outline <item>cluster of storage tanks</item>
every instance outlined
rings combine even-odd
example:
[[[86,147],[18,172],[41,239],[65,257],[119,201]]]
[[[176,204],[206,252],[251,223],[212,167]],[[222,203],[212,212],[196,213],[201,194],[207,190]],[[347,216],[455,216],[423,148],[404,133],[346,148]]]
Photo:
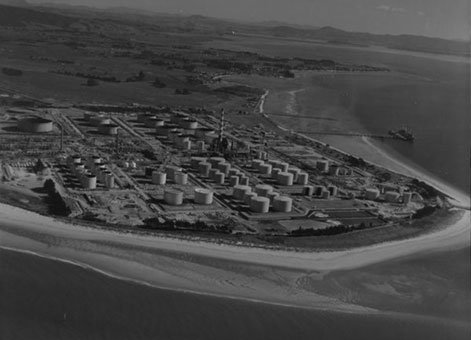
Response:
[[[97,183],[101,181],[105,187],[110,189],[114,187],[115,183],[115,178],[113,174],[103,162],[99,156],[93,156],[89,157],[87,161],[83,163],[82,157],[77,155],[69,157],[68,162],[69,167],[74,175],[79,179],[81,183],[83,188],[89,190],[93,190],[97,188]]]
[[[280,195],[279,193],[275,192],[272,186],[263,184],[259,184],[253,188],[248,185],[237,185],[233,187],[233,198],[248,205],[251,211],[257,213],[268,213],[271,207],[273,211],[288,213],[292,211],[293,203],[292,199],[289,197]]]
[[[166,204],[173,206],[179,206],[183,204],[184,196],[184,192],[180,190],[172,188],[168,188],[164,190],[164,200]],[[193,200],[195,204],[202,205],[211,205],[214,199],[214,195],[212,191],[204,188],[195,188],[193,193],[195,198]]]
[[[214,130],[209,128],[200,127],[197,121],[182,113],[177,113],[173,115],[169,122],[152,114],[144,113],[137,116],[137,121],[149,128],[155,129],[156,135],[169,141],[176,147],[185,150],[191,150],[194,142],[198,151],[205,151],[206,145],[218,137]]]
[[[83,119],[91,125],[97,128],[97,130],[100,134],[109,135],[116,135],[118,132],[118,127],[117,125],[112,123],[111,119],[102,114],[97,114],[85,112],[83,116]]]
[[[365,190],[365,198],[368,200],[378,200],[382,194],[384,199],[387,203],[398,203],[401,201],[406,205],[410,203],[412,199],[413,193],[411,192],[404,192],[401,187],[399,191],[394,190],[395,188],[384,186],[380,186],[380,188],[369,188]]]
[[[270,177],[276,180],[277,184],[283,186],[291,186],[295,184],[302,185],[307,185],[309,181],[309,175],[298,168],[290,166],[288,163],[277,160],[270,160],[266,161],[262,159],[256,159],[252,161],[252,168],[256,170],[259,174],[265,176]]]
[[[208,158],[202,157],[191,157],[191,166],[200,176],[214,181],[215,184],[220,185],[224,185],[227,181],[231,186],[240,185],[248,185],[250,179],[242,173],[239,169],[233,168],[231,164],[222,157],[212,157]]]

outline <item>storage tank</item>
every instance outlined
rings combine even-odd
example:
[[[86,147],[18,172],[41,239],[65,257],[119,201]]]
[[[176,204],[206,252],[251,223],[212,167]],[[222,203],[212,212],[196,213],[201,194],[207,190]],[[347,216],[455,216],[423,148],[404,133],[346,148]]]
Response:
[[[318,160],[316,163],[316,167],[319,171],[324,172],[328,172],[329,170],[329,162],[326,160]]]
[[[235,185],[233,189],[233,197],[239,200],[243,200],[246,193],[251,192],[252,190],[250,186],[244,185]]]
[[[181,120],[180,126],[184,129],[190,130],[194,130],[198,128],[198,122],[194,120],[188,118]]]
[[[83,179],[83,185],[84,189],[88,190],[92,190],[96,189],[97,183],[97,177],[94,175],[85,175]]]
[[[379,198],[380,193],[379,189],[375,188],[368,188],[370,189],[366,189],[365,196],[367,200],[375,200]]]
[[[273,191],[273,187],[269,185],[261,184],[257,185],[256,184],[255,191],[258,196],[262,196],[266,197],[269,193]]]
[[[237,176],[230,176],[229,181],[230,179],[230,186],[237,186],[239,183],[239,177]]]
[[[257,197],[257,194],[254,192],[246,192],[244,195],[243,200],[245,204],[250,205],[250,202],[252,198]]]
[[[271,192],[269,193],[268,193],[266,197],[268,197],[269,198],[271,203],[273,203],[274,198],[278,197],[280,194],[276,192]]]
[[[292,200],[290,197],[284,196],[279,196],[274,198],[273,203],[273,207],[275,211],[280,212],[288,213],[292,211]]]
[[[215,180],[215,177],[217,173],[219,173],[221,172],[217,169],[213,169],[213,168],[209,170],[209,178],[213,180]]]
[[[327,188],[329,192],[331,197],[336,196],[338,192],[338,188],[337,187],[333,185],[329,185],[328,188]]]
[[[208,134],[215,133],[214,129],[210,128],[206,128],[202,127],[204,128],[199,128],[195,130],[195,135],[196,137],[201,139],[205,138],[206,134]]]
[[[165,171],[167,175],[167,179],[172,180],[170,181],[175,181],[175,174],[182,171],[182,168],[181,168],[177,166],[169,165],[165,167]]]
[[[303,185],[307,185],[308,184],[309,176],[308,174],[304,172],[300,172],[298,175],[297,182],[297,184]]]
[[[196,142],[196,147],[198,151],[203,152],[204,152],[206,148],[205,146],[205,142],[200,140]]]
[[[254,159],[256,160],[253,160],[251,164],[252,168],[258,171],[260,170],[260,166],[265,163],[263,162],[265,161],[258,159]]]
[[[278,175],[281,171],[281,169],[279,168],[272,168],[272,170],[271,177],[275,179],[277,179]]]
[[[201,188],[195,188],[194,193],[194,200],[196,204],[205,205],[209,205],[213,203],[213,192],[207,189]]]
[[[272,171],[272,165],[268,164],[261,164],[259,167],[259,171],[261,175],[270,175]]]
[[[239,177],[239,184],[244,185],[249,185],[249,178],[244,176],[243,177]]]
[[[187,151],[191,150],[192,144],[193,143],[189,140],[185,141],[184,141],[182,145],[181,144],[181,148],[185,151]]]
[[[303,195],[306,196],[313,196],[314,192],[314,188],[315,187],[311,186],[308,185],[303,187]]]
[[[330,192],[327,190],[323,190],[321,194],[321,198],[324,199],[329,199],[330,197]]]
[[[153,171],[152,174],[152,183],[158,185],[165,185],[166,183],[167,175],[165,172],[157,171]]]
[[[223,173],[219,172],[217,174],[216,172],[214,179],[216,184],[221,185],[223,185],[225,180],[225,175]]]
[[[314,194],[317,196],[321,196],[323,191],[327,191],[327,189],[323,186],[315,186],[314,189]]]
[[[149,117],[144,123],[144,125],[148,128],[158,128],[156,127],[164,126],[165,124],[164,120],[161,119],[156,117]]]
[[[47,133],[53,131],[53,121],[48,119],[43,118],[38,116],[33,116],[35,117],[30,117],[22,119],[19,121],[17,126],[20,131],[31,133]]]
[[[117,135],[118,133],[118,126],[114,124],[100,124],[98,127],[98,131],[100,134],[107,135]]]
[[[225,158],[221,157],[211,157],[209,160],[209,161],[213,167],[218,167],[216,166],[220,163],[224,163],[226,162]]]
[[[278,160],[271,159],[267,161],[269,162],[267,163],[271,164],[273,169],[279,169],[281,168],[281,164],[282,162]]]
[[[410,192],[404,192],[403,195],[403,203],[406,205],[410,203],[412,199],[412,193]]]
[[[300,169],[296,168],[290,167],[287,172],[292,173],[293,175],[293,182],[297,182],[299,173],[301,172]]]
[[[209,144],[213,143],[214,140],[218,138],[218,135],[215,133],[206,133],[204,136],[204,141]]]
[[[196,170],[200,169],[199,168],[199,163],[207,161],[206,160],[206,158],[202,157],[191,157],[190,162],[191,167]]]
[[[288,172],[289,166],[289,164],[284,162],[280,163],[280,166],[281,172]]]
[[[390,203],[394,203],[398,201],[400,197],[400,194],[397,192],[391,191],[387,191],[385,194],[385,200]]]
[[[198,168],[199,174],[203,176],[203,177],[207,177],[209,176],[209,172],[211,169],[211,164],[207,162],[201,162],[198,164]]]
[[[293,185],[293,175],[292,173],[284,172],[279,172],[277,176],[277,183],[280,185],[285,186],[289,186]]]
[[[105,185],[108,189],[112,189],[114,187],[115,179],[112,173],[106,173],[105,176]]]
[[[90,124],[96,127],[97,127],[104,124],[111,124],[111,119],[106,117],[102,115],[98,115],[93,117],[90,119]]]
[[[250,202],[250,210],[256,213],[268,213],[270,204],[270,199],[266,197],[262,197],[256,196],[255,197],[251,197]]]
[[[229,176],[237,176],[241,175],[241,174],[240,170],[233,168],[229,170],[228,175]]]
[[[177,206],[182,205],[183,201],[183,192],[178,190],[170,189],[166,189],[164,192],[164,200],[168,205]]]
[[[81,156],[77,155],[75,155],[71,157],[71,159],[72,163],[77,164],[77,163],[81,163]]]
[[[223,173],[227,176],[229,172],[231,165],[228,163],[219,163],[218,165],[217,163],[217,168]]]
[[[176,172],[174,176],[175,178],[175,183],[181,185],[187,185],[188,183],[188,174],[181,172]]]

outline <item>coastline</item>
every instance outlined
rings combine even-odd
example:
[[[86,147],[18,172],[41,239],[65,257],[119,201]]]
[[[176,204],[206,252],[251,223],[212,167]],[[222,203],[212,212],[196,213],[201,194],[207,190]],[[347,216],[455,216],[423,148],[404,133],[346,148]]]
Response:
[[[281,305],[364,313],[376,311],[361,306],[344,303],[332,298],[304,291],[296,285],[300,277],[315,275],[322,277],[327,272],[353,269],[414,254],[465,247],[469,244],[470,212],[466,211],[456,223],[417,237],[339,251],[301,252],[267,249],[243,245],[239,246],[178,239],[161,236],[146,236],[129,233],[120,233],[61,222],[51,217],[43,216],[18,208],[0,204],[0,248],[20,250],[82,266],[109,276],[155,287],[215,296],[222,296]],[[463,206],[467,204],[466,197],[449,186],[434,179],[424,178],[423,174],[415,172],[418,177],[427,181],[454,198]],[[264,111],[264,106],[270,90],[266,90],[259,103],[259,112],[269,119]],[[397,160],[380,152],[385,160],[399,164]],[[273,272],[283,277],[282,282],[272,279]],[[254,278],[249,271],[255,269],[260,275]],[[228,265],[235,270],[220,268]],[[406,169],[407,164],[401,164]]]

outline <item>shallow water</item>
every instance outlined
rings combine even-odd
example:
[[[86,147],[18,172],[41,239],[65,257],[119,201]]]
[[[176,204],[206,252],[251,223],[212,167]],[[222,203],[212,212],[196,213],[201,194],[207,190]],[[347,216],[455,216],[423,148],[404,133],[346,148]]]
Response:
[[[205,339],[401,339],[466,339],[470,330],[469,325],[436,319],[429,319],[411,316],[389,315],[372,316],[297,309],[174,292],[146,287],[106,277],[100,274],[72,265],[38,257],[4,250],[0,250],[2,305],[0,316],[0,338],[5,339]]]

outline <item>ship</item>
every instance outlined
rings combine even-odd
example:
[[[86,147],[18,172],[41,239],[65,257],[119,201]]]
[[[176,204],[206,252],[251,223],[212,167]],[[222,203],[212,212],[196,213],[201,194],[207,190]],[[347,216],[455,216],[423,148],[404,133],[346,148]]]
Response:
[[[399,139],[404,141],[413,142],[414,142],[415,138],[414,134],[413,133],[409,128],[404,126],[397,130],[389,130],[389,135],[390,135],[395,139]]]

